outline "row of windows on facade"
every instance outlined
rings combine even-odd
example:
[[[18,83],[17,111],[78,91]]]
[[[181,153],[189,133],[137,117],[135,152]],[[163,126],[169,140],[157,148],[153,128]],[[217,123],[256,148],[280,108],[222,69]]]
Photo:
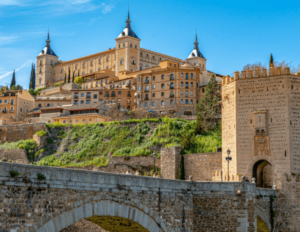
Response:
[[[174,83],[172,82],[169,84],[171,89],[174,88]],[[186,82],[185,84],[185,88],[189,88],[189,82]],[[145,87],[145,91],[149,91],[149,87],[147,84]],[[161,85],[162,90],[163,88],[164,90],[165,85],[163,82]],[[156,87],[155,83],[153,86],[152,84],[152,89],[155,89]],[[137,89],[139,91],[141,90],[141,86],[138,86]],[[184,83],[182,81],[181,83],[181,87],[184,87]],[[193,87],[193,82],[190,82],[190,86]]]
[[[103,100],[105,99],[99,99],[100,104],[101,103],[105,101],[106,102],[110,102],[110,101],[114,103],[116,103],[116,99],[114,99],[108,100],[110,99]],[[91,104],[91,101],[90,100],[82,101],[84,100],[80,101],[80,104]],[[74,105],[78,105],[79,103],[79,101],[75,100],[74,103]],[[127,104],[131,104],[131,101],[129,100],[127,100]],[[118,98],[118,102],[120,102],[123,100],[120,98]]]
[[[84,119],[80,120],[84,123],[87,121]],[[87,120],[90,122],[92,122],[92,119]],[[64,125],[66,122],[66,120],[63,120]],[[69,120],[69,123],[72,123],[72,120]],[[77,123],[80,121],[77,119],[76,122]]]
[[[170,80],[174,80],[174,74],[170,74]],[[186,73],[185,78],[187,81],[189,78],[189,73]],[[149,80],[149,77],[145,77],[145,83],[149,82],[150,78]],[[163,80],[165,79],[165,75],[161,75],[161,79]],[[141,77],[138,77],[138,82],[142,81],[141,80]],[[190,74],[191,79],[193,79],[193,73]],[[183,78],[184,77],[184,73],[181,73],[181,77]],[[152,79],[154,81],[156,80],[155,76],[153,76]]]
[[[86,95],[87,98],[91,98],[91,93],[86,93]],[[114,90],[113,92],[112,90],[111,95],[112,97],[116,95]],[[74,96],[76,98],[78,98],[79,94],[79,93],[75,93]],[[95,94],[93,95],[94,99],[98,98],[98,96],[99,95]],[[108,96],[109,95],[109,91],[106,91],[105,94],[105,96]],[[84,97],[85,95],[84,93],[80,93],[81,98],[82,97]],[[118,95],[121,95],[122,91],[118,91]],[[98,93],[101,95],[103,95],[103,92],[101,91]],[[127,94],[130,95],[130,91],[129,90]]]
[[[175,96],[173,90],[172,92],[171,90],[170,95],[169,97],[173,97]],[[189,92],[187,91],[185,91],[185,97],[189,97]],[[163,92],[161,92],[161,97],[164,97],[165,95],[165,93]],[[148,98],[148,94],[145,94],[145,100],[149,99]],[[193,91],[190,91],[190,96],[194,96],[193,93]],[[181,95],[184,95],[184,91],[181,91]],[[152,97],[155,97],[155,93],[152,93]],[[140,98],[140,94],[138,94],[138,98]],[[198,96],[198,93],[197,94]]]
[[[101,86],[103,84],[103,80],[101,80],[98,84],[98,82],[95,83],[95,87],[99,87],[98,86],[100,82]],[[119,87],[117,86],[121,87],[120,85],[122,85],[122,83],[121,81],[119,86],[118,84],[113,84],[113,86],[112,84],[113,88]],[[132,82],[131,80],[127,82],[123,81],[123,85],[127,84],[131,84]],[[88,88],[88,84],[81,86],[85,89],[86,88]],[[91,88],[94,87],[93,83],[91,83],[90,86]],[[105,81],[106,85],[108,83],[108,79],[106,79]],[[93,79],[89,80],[92,81],[93,81]],[[132,87],[129,88],[132,89]]]
[[[77,77],[78,75],[77,71],[76,73],[75,71],[74,76]],[[85,74],[85,70],[84,72],[83,70],[81,75],[84,75]],[[90,73],[93,73],[95,71],[91,70],[90,69]],[[109,69],[109,66],[106,66],[106,69]],[[101,71],[101,68],[98,68],[98,71]],[[55,69],[53,72],[54,76],[55,74]],[[42,71],[40,67],[40,69],[40,74]],[[61,76],[61,81],[63,79]],[[62,70],[61,73],[63,72]]]
[[[122,47],[125,47],[125,43],[124,44],[123,42]],[[118,47],[121,48],[121,44],[120,43]],[[130,47],[133,47],[132,43],[131,45],[130,43]],[[137,45],[135,45],[135,49],[137,49]]]
[[[14,113],[14,107],[10,107],[10,109],[9,113]],[[7,113],[8,111],[7,112],[7,107],[4,107],[3,109],[3,113]],[[21,112],[23,112],[23,108],[21,106],[20,111]],[[0,106],[0,114],[2,112],[2,108]],[[26,109],[26,112],[28,112],[28,109]]]
[[[191,105],[193,105],[193,99],[190,99],[191,100],[187,99],[185,99],[185,104],[187,105],[189,104],[189,101]],[[161,100],[160,104],[162,105],[160,106],[164,106],[165,104],[165,100]],[[149,106],[149,102],[144,102],[145,109],[146,108]],[[172,98],[170,101],[170,105],[172,106],[174,105],[174,101]],[[156,106],[156,102],[154,101],[152,101],[152,106]],[[140,101],[140,105],[141,109],[143,107],[143,103],[141,102]],[[181,99],[181,104],[184,104],[184,99]]]
[[[47,103],[46,106],[47,107],[51,107],[51,103]],[[55,107],[59,105],[60,104],[54,103],[53,104],[54,108]],[[42,108],[42,104],[40,104],[42,103],[38,104],[38,108]],[[67,104],[63,103],[61,105],[63,106]]]
[[[5,99],[3,103],[3,100],[0,100],[0,104],[2,103],[6,104],[4,103],[14,105],[14,99],[8,100],[10,99]],[[25,102],[24,101],[24,103],[25,103]]]

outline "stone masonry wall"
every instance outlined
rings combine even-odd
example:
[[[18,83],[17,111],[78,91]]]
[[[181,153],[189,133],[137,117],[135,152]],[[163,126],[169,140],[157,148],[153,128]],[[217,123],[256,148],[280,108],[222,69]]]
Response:
[[[169,148],[162,148],[161,153],[161,172],[162,178],[171,179],[178,179],[179,175],[179,170],[180,166],[181,156],[180,151],[181,153],[181,147],[173,147]]]
[[[29,164],[29,160],[28,162],[26,151],[22,149],[10,149],[8,150],[4,149],[0,149],[0,160],[2,161],[16,163],[25,164]]]
[[[206,153],[188,154],[184,155],[185,178],[187,181],[191,175],[193,176],[193,180],[196,181],[213,181],[213,171],[222,169],[222,152],[218,152],[214,153]]]
[[[4,194],[0,206],[0,226],[3,232],[13,231],[26,232],[42,232],[59,231],[82,219],[98,216],[117,216],[133,220],[151,232],[208,231],[224,231],[229,228],[233,231],[255,231],[256,218],[254,204],[255,204],[256,188],[254,184],[243,182],[206,182],[182,181],[136,176],[121,175],[59,168],[34,166],[8,163],[0,164],[0,191]],[[13,178],[9,175],[11,170],[21,172],[20,176]],[[37,179],[38,174],[44,175],[46,179],[41,181]],[[238,190],[242,195],[236,195]],[[222,215],[226,215],[224,220]]]
[[[42,123],[43,124],[24,124],[12,125],[8,125],[0,126],[0,142],[4,143],[7,142],[16,142],[20,140],[32,139],[34,134],[38,131],[42,130],[46,130],[46,124]]]

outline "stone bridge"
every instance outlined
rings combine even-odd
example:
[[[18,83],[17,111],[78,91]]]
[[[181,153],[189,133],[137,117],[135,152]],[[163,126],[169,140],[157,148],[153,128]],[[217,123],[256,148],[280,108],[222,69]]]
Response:
[[[57,232],[82,219],[87,219],[101,226],[105,224],[109,228],[105,221],[108,216],[124,223],[119,223],[119,229],[113,231],[126,231],[137,231],[166,232],[187,231],[257,231],[257,215],[271,231],[271,222],[270,205],[268,199],[272,196],[277,196],[277,192],[272,190],[256,189],[255,185],[247,182],[204,182],[184,181],[125,175],[47,167],[7,163],[0,163],[0,232]],[[132,225],[140,227],[130,230]],[[21,174],[15,177],[16,172]]]

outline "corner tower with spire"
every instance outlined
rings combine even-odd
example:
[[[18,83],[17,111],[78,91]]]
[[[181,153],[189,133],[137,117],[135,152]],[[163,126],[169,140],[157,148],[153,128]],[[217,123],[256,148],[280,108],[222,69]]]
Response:
[[[187,60],[188,63],[192,65],[197,66],[201,68],[201,70],[206,70],[206,60],[202,53],[200,52],[199,48],[198,44],[199,45],[197,37],[197,31],[195,37],[194,47],[192,51],[188,57]]]
[[[131,27],[131,23],[129,9],[126,22],[126,25],[124,29],[116,39],[116,52],[115,73],[117,77],[120,71],[121,72],[127,71],[129,72],[138,71],[138,69],[140,61],[140,40],[136,34],[134,32]]]
[[[45,47],[40,53],[37,57],[36,70],[36,79],[35,83],[36,85],[36,89],[47,87],[48,83],[53,81],[53,76],[54,72],[53,65],[57,64],[58,60],[58,57],[52,49],[50,43],[51,43],[50,38],[50,34],[48,30],[48,33]]]

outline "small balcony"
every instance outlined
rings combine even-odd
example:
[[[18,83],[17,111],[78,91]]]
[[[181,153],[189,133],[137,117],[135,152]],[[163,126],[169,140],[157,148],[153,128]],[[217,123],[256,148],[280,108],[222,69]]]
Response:
[[[149,89],[145,89],[145,92],[149,92]]]
[[[173,87],[171,84],[170,89],[174,89],[174,85]]]
[[[92,99],[90,98],[92,97],[87,95],[86,98],[88,99]]]
[[[112,94],[111,97],[116,97],[116,95],[114,94]]]
[[[174,98],[175,97],[174,94],[170,94],[169,97],[170,98]]]
[[[147,96],[146,95],[144,100],[149,100],[149,97]]]
[[[146,79],[144,83],[146,84],[149,83],[149,79]]]
[[[109,97],[109,94],[105,94],[105,97]]]
[[[128,92],[127,97],[131,97],[131,94],[129,93]]]

